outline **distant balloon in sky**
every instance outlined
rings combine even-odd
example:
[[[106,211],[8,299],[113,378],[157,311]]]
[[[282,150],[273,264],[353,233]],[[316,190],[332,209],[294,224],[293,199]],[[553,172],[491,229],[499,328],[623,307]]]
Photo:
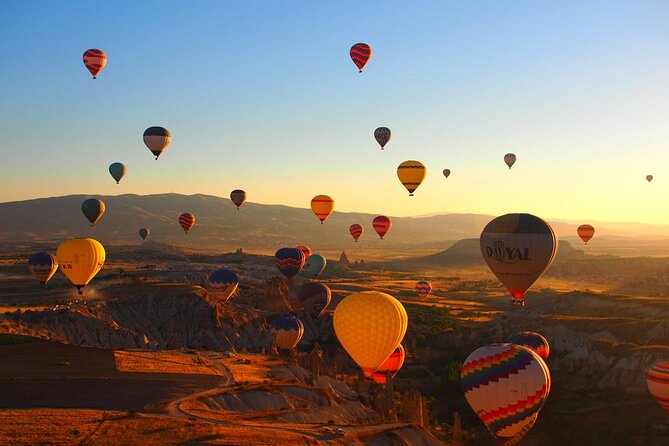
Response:
[[[374,137],[380,146],[382,150],[384,149],[386,144],[388,143],[391,138],[391,130],[386,127],[378,127],[374,132]]]
[[[363,233],[364,232],[364,228],[359,224],[352,224],[349,229],[349,231],[351,235],[354,239],[357,242],[360,237]]]
[[[647,175],[646,178],[646,180],[650,183],[653,179],[654,178],[653,175]]]
[[[275,263],[280,272],[290,281],[294,276],[298,274],[305,264],[305,260],[304,253],[300,250],[296,248],[290,248],[284,247],[276,251],[275,256]]]
[[[150,233],[149,229],[145,228],[141,228],[138,232],[140,236],[145,241],[150,234]]]
[[[303,253],[305,257],[305,261],[307,261],[311,255],[313,253],[312,252],[311,248],[305,245],[299,245],[295,247],[303,252]]]
[[[109,170],[110,174],[116,182],[118,185],[120,181],[125,175],[126,173],[126,166],[123,164],[118,162],[114,162],[116,163],[112,163],[109,167]]]
[[[423,299],[430,295],[431,291],[432,291],[432,287],[429,281],[423,280],[417,282],[415,286],[415,290],[420,299]]]
[[[194,225],[196,221],[196,219],[194,215],[190,213],[182,213],[179,217],[178,221],[180,225],[183,229],[186,235],[187,234],[188,234],[190,230]]]
[[[577,232],[579,236],[585,244],[593,237],[595,231],[594,227],[588,224],[584,224],[580,226],[579,226],[577,230]]]
[[[385,216],[377,216],[372,220],[372,225],[376,233],[379,235],[380,239],[382,239],[392,227],[392,222],[390,218]]]
[[[235,189],[237,190],[233,190],[230,194],[230,199],[236,206],[238,210],[242,204],[246,201],[246,193],[245,191],[240,189]]]
[[[330,197],[326,195],[319,195],[314,197],[311,201],[311,208],[313,212],[316,216],[321,222],[321,224],[331,215],[334,209],[334,200]]]
[[[669,415],[669,361],[662,361],[654,364],[648,371],[646,381],[648,389],[651,394],[666,413]]]
[[[371,378],[379,384],[386,384],[387,381],[386,376],[386,372],[390,372],[391,376],[391,379],[395,377],[404,364],[406,353],[404,348],[401,343],[377,370],[373,372]]]
[[[516,155],[512,153],[507,153],[506,155],[505,153],[504,160],[505,164],[507,165],[509,169],[515,164],[516,160]]]
[[[449,169],[444,169],[443,172],[444,177],[447,178],[450,176],[451,172],[451,170]]]
[[[510,336],[509,341],[510,343],[522,346],[528,348],[536,353],[545,361],[548,359],[550,352],[550,347],[547,339],[539,333],[528,331],[521,331]]]
[[[370,59],[372,55],[372,51],[371,47],[367,44],[363,43],[356,43],[351,47],[350,52],[350,56],[354,63],[361,74],[364,67]]]
[[[39,252],[34,254],[29,258],[28,263],[29,269],[34,278],[39,281],[43,288],[53,275],[54,275],[58,268],[58,263],[55,256],[46,252]]]
[[[238,287],[239,283],[239,279],[235,272],[227,269],[220,269],[212,272],[208,279],[208,286],[214,296],[220,300],[225,302],[234,294]]]
[[[331,291],[327,285],[315,282],[307,282],[302,285],[298,294],[298,299],[302,306],[306,314],[313,318],[317,318],[325,311],[331,300]]]
[[[319,254],[313,254],[308,257],[302,270],[307,277],[314,278],[318,277],[322,273],[325,268],[327,264],[326,258]]]
[[[168,147],[171,142],[171,133],[165,128],[157,126],[153,126],[146,129],[143,136],[144,142],[145,144],[153,154],[157,160],[163,151]]]
[[[106,255],[104,248],[98,241],[90,238],[74,238],[62,242],[57,249],[56,253],[56,257],[61,270],[65,275],[78,289],[80,294],[82,294],[82,288],[87,285],[90,281],[100,270],[104,264]]]
[[[98,49],[90,49],[85,51],[83,55],[83,61],[86,67],[90,72],[93,76],[94,79],[96,79],[98,74],[103,70],[107,62],[106,54],[102,50]]]
[[[98,199],[90,198],[92,199],[87,199],[82,203],[81,208],[83,214],[89,221],[92,227],[96,224],[105,212],[105,203]]]
[[[408,191],[410,196],[413,196],[413,192],[418,188],[424,179],[426,174],[426,167],[421,162],[413,160],[409,160],[400,164],[397,169],[397,175],[399,179]]]
[[[274,337],[274,342],[279,349],[290,350],[297,346],[304,333],[304,325],[299,319],[293,316],[283,316],[274,320],[271,325],[271,331]]]
[[[551,264],[556,255],[558,246],[557,237],[548,223],[538,217],[528,214],[507,214],[494,219],[486,225],[480,237],[480,246],[482,255],[488,266],[495,275],[510,292],[515,302],[522,303],[523,296],[536,280],[540,278]]]

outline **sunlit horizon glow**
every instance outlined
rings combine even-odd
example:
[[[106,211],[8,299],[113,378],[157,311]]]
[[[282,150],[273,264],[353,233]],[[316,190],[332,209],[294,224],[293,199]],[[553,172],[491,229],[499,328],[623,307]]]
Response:
[[[668,224],[669,212],[663,202],[669,194],[669,2],[575,2],[569,5],[541,5],[528,1],[506,5],[493,2],[434,2],[412,5],[396,2],[338,2],[334,4],[251,2],[238,3],[121,2],[95,4],[96,15],[105,20],[89,20],[90,2],[6,2],[0,3],[0,152],[3,158],[0,202],[75,194],[100,195],[176,193],[227,197],[232,189],[245,189],[251,202],[307,208],[313,195],[328,194],[336,200],[335,211],[411,216],[447,213],[503,214],[509,212],[529,212],[548,219]],[[412,198],[396,177],[396,166],[409,158],[424,162],[429,173]],[[141,140],[144,129],[156,124],[172,132],[172,143],[156,162]],[[92,80],[80,57],[87,48],[102,48],[110,59],[97,80]],[[361,75],[347,55],[355,42],[369,42],[375,54]],[[373,131],[378,126],[390,127],[394,136],[382,152],[374,140]],[[115,160],[127,164],[128,174],[117,186],[106,170]],[[519,160],[509,172],[502,159],[506,152],[515,152]],[[441,173],[445,167],[453,172],[446,181]]]

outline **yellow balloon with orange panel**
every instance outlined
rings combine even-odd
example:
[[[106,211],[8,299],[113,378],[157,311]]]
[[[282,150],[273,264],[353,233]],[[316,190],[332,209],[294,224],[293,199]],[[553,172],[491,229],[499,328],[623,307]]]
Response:
[[[426,175],[426,168],[420,161],[410,160],[402,163],[398,166],[397,171],[398,178],[408,191],[410,196],[413,196],[413,193],[423,181]]]
[[[330,196],[324,195],[318,195],[311,200],[311,208],[313,212],[316,216],[321,222],[321,224],[331,215],[334,209],[334,200]]]
[[[82,294],[81,288],[88,284],[93,277],[98,273],[104,264],[106,255],[103,245],[96,240],[91,238],[72,238],[61,243],[56,252],[56,256],[61,270],[78,289],[80,294]]]
[[[402,304],[395,298],[385,293],[374,291],[364,291],[349,295],[338,304],[334,312],[333,323],[336,336],[346,351],[364,372],[365,376],[370,377],[394,351],[402,340],[406,332],[408,323],[408,316]]]

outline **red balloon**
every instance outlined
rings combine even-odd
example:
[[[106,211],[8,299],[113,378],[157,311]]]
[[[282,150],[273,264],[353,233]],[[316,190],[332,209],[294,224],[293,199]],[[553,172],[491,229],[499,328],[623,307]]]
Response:
[[[189,231],[192,228],[195,223],[195,217],[193,214],[189,213],[184,213],[180,215],[179,219],[179,223],[184,230],[187,235]]]
[[[352,224],[349,229],[349,231],[352,236],[356,242],[360,237],[365,229],[360,225],[358,224]]]
[[[395,350],[372,375],[371,378],[376,382],[380,384],[386,384],[386,373],[387,371],[391,372],[391,378],[395,377],[403,365],[405,360],[406,354],[404,347],[400,344]]]
[[[88,70],[89,70],[95,79],[105,66],[107,62],[106,54],[102,50],[98,49],[88,49],[83,55],[83,61]]]
[[[354,63],[358,67],[360,74],[372,55],[372,51],[370,46],[364,43],[357,43],[351,47],[350,52],[350,56]]]
[[[391,218],[384,216],[378,216],[373,219],[373,227],[374,229],[380,237],[382,240],[384,236],[391,228],[392,224]]]

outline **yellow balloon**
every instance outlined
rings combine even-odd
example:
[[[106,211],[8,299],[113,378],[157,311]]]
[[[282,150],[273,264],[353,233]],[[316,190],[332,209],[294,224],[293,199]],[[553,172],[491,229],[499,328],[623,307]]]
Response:
[[[339,341],[347,352],[363,371],[366,376],[371,376],[395,350],[402,340],[406,332],[408,323],[408,316],[402,304],[395,298],[385,293],[374,291],[364,291],[349,295],[338,304],[334,313],[333,320],[335,333]]]
[[[413,192],[417,189],[424,179],[426,174],[426,168],[420,161],[410,160],[402,163],[398,166],[397,171],[398,178],[408,191],[410,196],[413,196]]]
[[[104,264],[106,255],[104,247],[96,240],[89,238],[73,238],[65,241],[61,243],[56,252],[56,256],[61,270],[68,278],[79,290],[79,294],[82,294],[81,288],[89,283],[92,278],[98,273]]]
[[[334,209],[334,200],[330,196],[324,195],[319,195],[314,197],[311,201],[311,207],[313,212],[316,216],[321,222],[321,224],[331,215]]]

